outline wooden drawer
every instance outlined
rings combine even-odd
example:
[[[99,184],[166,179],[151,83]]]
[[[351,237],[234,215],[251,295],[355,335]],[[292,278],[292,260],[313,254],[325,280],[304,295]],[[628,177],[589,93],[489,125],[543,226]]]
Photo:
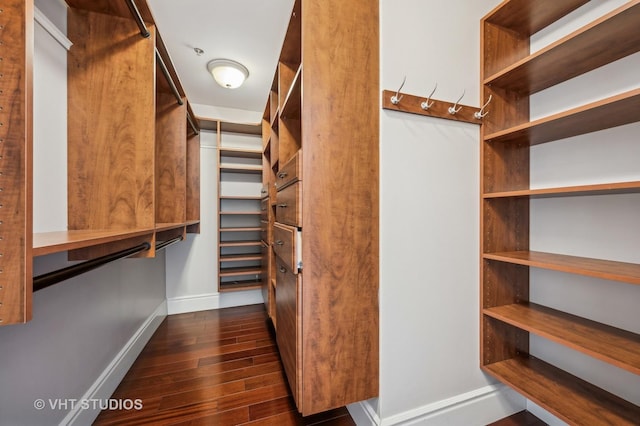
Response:
[[[276,180],[275,185],[278,191],[279,191],[292,184],[301,180],[302,180],[302,176],[300,150],[276,173]]]
[[[275,254],[279,257],[278,261],[286,264],[287,268],[291,270],[294,274],[298,274],[298,245],[297,240],[298,236],[298,232],[297,228],[285,225],[275,222],[273,230],[273,246]]]
[[[276,199],[276,208],[275,221],[293,226],[302,227],[301,200],[301,182],[297,182],[278,192]]]
[[[263,199],[268,197],[269,196],[268,185],[264,185],[261,189],[261,196]]]
[[[266,243],[269,243],[271,239],[270,231],[269,226],[269,222],[264,220],[262,220],[260,225],[261,231],[261,240]]]

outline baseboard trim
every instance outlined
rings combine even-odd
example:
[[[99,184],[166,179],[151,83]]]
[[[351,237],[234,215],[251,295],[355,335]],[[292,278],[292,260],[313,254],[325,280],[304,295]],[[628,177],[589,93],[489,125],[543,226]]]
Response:
[[[484,425],[522,410],[526,407],[526,399],[505,385],[492,385],[429,404],[382,419],[368,400],[350,405],[348,409],[355,421],[360,426],[422,425],[427,426],[463,424],[468,425]]]
[[[163,302],[158,307],[144,322],[110,363],[83,396],[80,401],[103,400],[109,399],[138,356],[167,314],[167,303]],[[100,413],[99,405],[94,409],[90,403],[90,409],[85,409],[79,404],[75,404],[73,408],[62,421],[59,425],[91,425]]]
[[[167,301],[169,315],[192,312],[240,306],[255,304],[264,303],[261,290],[251,290],[247,291],[240,291],[234,292],[205,294],[172,298]]]

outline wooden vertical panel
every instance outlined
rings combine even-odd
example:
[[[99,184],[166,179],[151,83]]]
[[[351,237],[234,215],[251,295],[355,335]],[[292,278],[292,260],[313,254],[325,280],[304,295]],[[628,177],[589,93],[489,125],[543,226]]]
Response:
[[[200,220],[200,134],[189,133],[187,137],[186,153],[187,159],[187,198],[186,217],[187,221]]]
[[[68,56],[68,216],[69,230],[88,229],[132,229],[154,226],[154,206],[155,72],[154,27],[150,25],[151,37],[142,38],[133,19],[122,18],[74,9],[68,9],[68,36],[73,43]]]
[[[508,29],[504,28],[483,20],[482,23],[482,47],[481,69],[483,72],[483,79],[488,77],[506,67],[529,55],[530,43],[529,37]]]
[[[378,338],[379,236],[379,3],[365,0],[302,0],[302,140],[304,180],[302,257],[303,261],[302,310],[302,355],[303,359],[302,410],[304,415],[377,396],[378,386],[379,342]]]
[[[33,34],[33,1],[8,0],[3,2],[0,8],[0,59],[0,264],[0,325],[25,322],[31,319],[32,288],[32,138],[33,84],[32,80]]]
[[[186,115],[186,101],[182,106],[178,104],[173,94],[158,92],[156,98],[155,176],[156,188],[155,219],[157,223],[182,223],[186,221],[187,198],[187,161],[186,130],[187,126]]]

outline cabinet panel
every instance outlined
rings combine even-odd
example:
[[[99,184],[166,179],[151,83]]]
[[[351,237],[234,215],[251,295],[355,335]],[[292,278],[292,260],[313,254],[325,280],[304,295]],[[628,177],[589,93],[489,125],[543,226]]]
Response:
[[[284,262],[289,270],[296,274],[298,273],[298,266],[297,255],[298,251],[297,240],[298,229],[294,227],[283,225],[279,223],[274,223],[274,234],[273,246],[275,254],[279,257],[279,260]]]
[[[300,359],[300,348],[298,344],[301,330],[300,325],[300,306],[299,302],[301,275],[294,275],[291,270],[287,268],[284,262],[276,258],[276,280],[277,284],[276,292],[277,341],[280,354],[287,378],[295,399],[299,404],[300,398],[300,370],[301,366]]]
[[[276,213],[275,217],[276,221],[293,226],[302,226],[301,201],[300,202],[301,196],[302,184],[298,182],[282,190],[277,192]]]

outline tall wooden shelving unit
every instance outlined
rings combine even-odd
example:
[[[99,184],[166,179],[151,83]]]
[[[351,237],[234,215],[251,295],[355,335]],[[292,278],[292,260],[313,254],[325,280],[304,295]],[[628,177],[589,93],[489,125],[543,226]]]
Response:
[[[260,206],[261,201],[260,186],[263,171],[261,141],[261,125],[254,125],[219,122],[217,135],[218,155],[218,185],[219,231],[219,279],[218,288],[220,292],[258,289],[262,287],[263,272],[262,261],[262,248],[260,219],[261,215]],[[255,146],[244,144],[240,145],[227,142],[227,135],[255,136]],[[235,185],[232,189],[226,188],[226,184]]]
[[[640,182],[614,182],[592,185],[531,189],[529,182],[530,146],[640,121],[640,90],[633,90],[533,121],[529,121],[529,99],[530,95],[634,53],[640,51],[640,1],[634,0],[533,54],[529,49],[530,36],[585,4],[587,0],[569,0],[560,2],[552,0],[507,0],[482,19],[482,69],[483,98],[493,97],[491,113],[483,119],[482,133],[481,176],[482,207],[481,212],[481,363],[483,370],[515,389],[567,423],[585,425],[611,424],[622,425],[638,424],[640,413],[639,407],[541,360],[529,355],[529,337],[531,333],[633,373],[640,374],[640,335],[529,302],[529,267],[535,267],[640,285],[640,265],[604,260],[529,251],[530,199],[536,198],[631,193],[640,193]]]
[[[362,0],[297,0],[294,5],[263,119],[263,152],[266,174],[263,180],[263,224],[268,240],[263,260],[269,278],[263,281],[268,310],[276,327],[277,341],[287,378],[299,411],[307,415],[378,396],[378,257],[379,99],[379,17],[377,4]]]
[[[2,41],[2,92],[11,94],[0,110],[0,140],[2,181],[0,202],[3,210],[12,214],[0,218],[0,272],[0,325],[27,322],[30,318],[33,287],[32,257],[67,251],[70,260],[92,259],[147,242],[149,249],[137,256],[154,257],[156,245],[199,231],[199,131],[181,85],[156,29],[146,1],[138,0],[137,7],[149,33],[146,38],[124,0],[68,0],[68,36],[73,45],[68,55],[68,200],[68,225],[66,230],[33,234],[32,217],[32,115],[33,1],[11,1],[2,5],[0,13],[8,18],[0,29]]]

